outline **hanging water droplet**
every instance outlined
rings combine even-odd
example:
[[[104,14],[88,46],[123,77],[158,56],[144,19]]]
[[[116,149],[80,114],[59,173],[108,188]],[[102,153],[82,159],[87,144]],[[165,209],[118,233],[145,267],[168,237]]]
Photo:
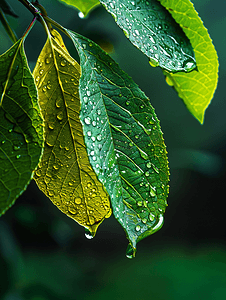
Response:
[[[93,234],[88,230],[90,229],[85,228],[85,237],[88,239],[92,239],[94,237]]]
[[[80,10],[78,13],[79,18],[84,19],[85,16],[84,15]]]
[[[173,86],[174,85],[173,80],[169,77],[171,76],[166,76],[165,78],[166,82],[169,86]]]
[[[135,257],[136,249],[137,248],[135,248],[130,244],[129,244],[126,251],[126,257],[130,259],[134,258]]]
[[[152,67],[156,67],[159,66],[159,62],[156,60],[152,58],[150,58],[149,63]]]

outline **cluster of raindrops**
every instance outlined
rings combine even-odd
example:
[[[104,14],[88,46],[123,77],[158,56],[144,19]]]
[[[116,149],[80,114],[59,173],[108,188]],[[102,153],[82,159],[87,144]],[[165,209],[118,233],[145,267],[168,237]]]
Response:
[[[142,52],[148,56],[150,60],[150,64],[154,67],[159,66],[166,70],[174,72],[183,71],[188,72],[192,70],[196,67],[193,50],[190,42],[180,27],[176,23],[168,11],[157,1],[153,1],[151,2],[143,0],[135,1],[124,1],[123,4],[118,1],[108,0],[110,1],[103,1],[110,13],[112,13],[115,18],[117,23],[123,30],[125,34],[135,46],[139,48]]]

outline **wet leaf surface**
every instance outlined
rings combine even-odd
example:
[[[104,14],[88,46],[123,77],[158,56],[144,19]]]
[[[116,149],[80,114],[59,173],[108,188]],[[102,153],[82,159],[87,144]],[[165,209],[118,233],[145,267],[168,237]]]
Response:
[[[159,122],[149,100],[127,74],[122,71],[119,67],[107,54],[91,41],[67,29],[79,53],[82,73],[80,81],[81,114],[88,154],[90,158],[90,162],[98,177],[108,191],[112,204],[114,215],[125,230],[130,241],[127,256],[132,258],[135,254],[136,242],[160,229],[163,222],[163,215],[167,204],[166,200],[168,192],[168,181],[169,177],[166,151]]]
[[[43,143],[43,121],[41,115],[37,97],[37,92],[33,78],[27,63],[26,57],[24,51],[24,41],[21,39],[10,48],[7,52],[0,56],[0,93],[1,97],[0,102],[0,215],[4,213],[15,201],[26,188],[32,177],[34,169],[36,168],[42,153]]]
[[[180,25],[188,37],[194,50],[198,69],[190,73],[184,73],[180,72],[176,74],[166,73],[167,82],[177,90],[179,96],[183,99],[186,106],[193,116],[201,123],[203,123],[205,111],[212,99],[217,85],[218,77],[218,69],[219,65],[216,51],[207,30],[204,26],[202,21],[195,10],[193,5],[190,1],[186,0],[175,1],[171,0],[160,0],[160,3],[170,12],[173,17]]]
[[[79,118],[80,104],[78,87],[80,75],[80,67],[76,61],[68,54],[60,34],[55,30],[51,32],[55,38],[48,38],[46,43],[39,57],[33,73],[37,84],[41,109],[45,123],[45,142],[44,153],[40,164],[35,174],[35,179],[39,187],[63,213],[72,218],[91,232],[86,234],[88,238],[94,236],[98,227],[105,217],[110,216],[111,212],[109,197],[98,180],[90,164],[86,150],[81,123]]]
[[[175,21],[167,10],[156,0],[138,0],[132,1],[122,0],[102,0],[100,1],[113,16],[116,22],[123,30],[125,34],[134,45],[149,57],[152,66],[159,66],[162,68],[171,72],[176,72],[180,71],[189,72],[196,68],[196,64],[193,50],[189,40],[180,27]]]

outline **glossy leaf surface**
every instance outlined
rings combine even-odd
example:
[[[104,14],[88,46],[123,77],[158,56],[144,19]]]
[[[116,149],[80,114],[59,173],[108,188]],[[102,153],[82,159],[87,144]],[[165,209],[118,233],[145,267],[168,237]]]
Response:
[[[136,242],[160,229],[163,222],[163,214],[167,205],[166,200],[168,192],[168,167],[166,151],[158,119],[148,99],[128,75],[122,71],[116,63],[98,46],[89,40],[67,29],[79,53],[82,72],[80,81],[81,115],[85,136],[85,141],[91,164],[99,179],[104,185],[110,196],[114,214],[116,218],[125,230],[130,241],[128,257],[135,256]]]
[[[35,179],[39,187],[61,211],[88,229],[94,237],[98,226],[103,220],[107,216],[111,213],[109,197],[98,180],[90,164],[86,150],[81,124],[79,118],[80,105],[78,88],[80,73],[80,68],[78,64],[67,52],[60,35],[57,31],[51,31],[55,38],[48,38],[46,43],[39,57],[34,71],[34,75],[38,89],[41,109],[45,123],[45,142],[44,153],[40,164],[35,174]]]
[[[99,0],[60,0],[60,1],[72,6],[73,6],[81,11],[84,16],[85,17],[93,8],[99,4],[100,4]]]
[[[149,57],[151,65],[160,67],[171,72],[183,71],[188,72],[194,69],[196,66],[193,50],[189,41],[180,27],[174,20],[168,11],[156,0],[137,0],[133,1],[121,0],[101,0],[100,2],[105,5],[106,9],[113,15],[118,25],[122,28],[126,35],[132,43],[146,55]]]
[[[41,115],[37,97],[37,92],[33,78],[28,66],[24,50],[23,40],[21,39],[8,50],[7,52],[0,56],[0,93],[1,97],[0,102],[0,215],[4,213],[15,201],[26,188],[32,177],[34,169],[36,168],[42,153],[43,143],[43,121]]]
[[[181,72],[176,74],[168,73],[167,76],[167,80],[176,90],[188,109],[197,120],[203,124],[205,111],[212,99],[217,85],[218,77],[218,59],[217,54],[207,30],[204,26],[202,21],[195,10],[193,4],[188,0],[181,0],[177,1],[169,0],[160,0],[160,3],[170,12],[173,17],[181,26],[189,39],[194,50],[197,64],[197,70],[186,74]]]

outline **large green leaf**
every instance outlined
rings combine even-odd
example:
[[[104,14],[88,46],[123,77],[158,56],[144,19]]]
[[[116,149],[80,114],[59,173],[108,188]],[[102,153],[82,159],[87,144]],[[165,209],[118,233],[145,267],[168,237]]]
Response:
[[[189,38],[195,54],[197,66],[197,70],[187,74],[180,72],[176,74],[168,73],[167,76],[167,82],[175,88],[180,96],[183,100],[187,108],[200,123],[203,123],[205,111],[212,99],[217,85],[218,77],[218,59],[217,54],[207,30],[204,26],[202,21],[195,10],[193,4],[188,0],[180,0],[176,1],[172,0],[159,0],[162,5],[170,12],[172,16],[180,25],[187,36]]]
[[[166,151],[158,119],[148,99],[128,75],[122,71],[116,63],[98,46],[89,40],[71,31],[67,30],[79,53],[82,72],[80,83],[81,110],[80,117],[83,124],[85,136],[85,141],[91,164],[98,177],[109,193],[115,217],[124,228],[130,241],[131,247],[128,251],[128,256],[134,256],[137,242],[160,228],[163,222],[163,214],[165,210],[168,191],[168,168]]]
[[[67,4],[75,7],[81,11],[83,13],[84,17],[96,6],[101,3],[98,1],[100,0],[59,0]]]
[[[34,171],[39,161],[42,152],[43,144],[43,122],[38,104],[36,87],[28,66],[24,51],[23,38],[16,43],[5,53],[0,58],[0,93],[1,97],[0,102],[0,215],[4,213],[15,201],[18,196],[23,192],[31,179]]]
[[[141,0],[137,1],[117,0],[100,0],[101,3],[105,5],[106,9],[113,15],[118,25],[122,28],[126,35],[132,43],[146,55],[150,58],[150,63],[154,66],[159,66],[164,69],[173,72],[183,71],[188,72],[194,69],[196,66],[193,50],[189,41],[180,27],[174,20],[168,11],[156,0]]]
[[[110,216],[111,211],[109,198],[102,185],[98,180],[90,164],[86,150],[81,124],[79,118],[80,104],[78,87],[80,75],[80,66],[68,53],[61,37],[57,31],[50,31],[54,38],[48,38],[46,43],[40,54],[33,73],[36,80],[38,90],[41,109],[45,123],[45,143],[43,156],[34,177],[39,187],[61,211],[89,230],[92,236],[94,236],[98,227],[105,217]]]

